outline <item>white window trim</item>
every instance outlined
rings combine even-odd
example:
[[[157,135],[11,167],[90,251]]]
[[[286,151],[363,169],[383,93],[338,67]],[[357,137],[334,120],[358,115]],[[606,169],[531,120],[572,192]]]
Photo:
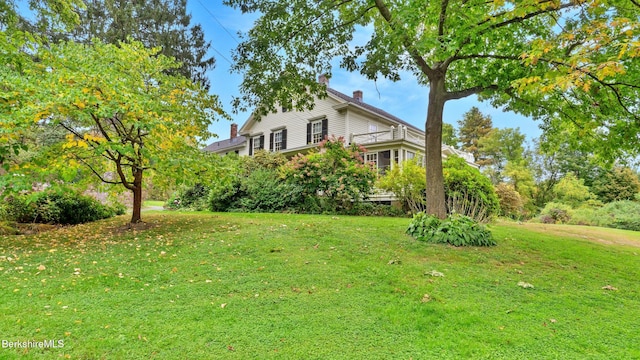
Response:
[[[276,152],[283,150],[282,149],[282,137],[283,133],[282,128],[281,130],[275,131],[273,133],[274,144],[273,145],[273,151]],[[279,138],[279,142],[277,138],[279,134],[280,140]]]
[[[315,144],[319,143],[323,141],[322,130],[322,120],[319,120],[311,122],[311,144]],[[319,131],[317,132],[315,131],[317,125]]]

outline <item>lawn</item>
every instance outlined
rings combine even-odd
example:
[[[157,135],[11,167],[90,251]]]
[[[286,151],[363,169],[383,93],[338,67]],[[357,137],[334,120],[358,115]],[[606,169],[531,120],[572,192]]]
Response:
[[[640,359],[640,285],[640,248],[623,245],[601,244],[584,238],[541,233],[512,223],[491,226],[499,246],[491,248],[459,248],[421,243],[403,234],[408,219],[266,214],[175,213],[167,211],[144,213],[149,229],[126,230],[124,217],[27,236],[0,236],[0,340],[15,341],[63,340],[64,347],[42,349],[0,348],[1,359],[245,359],[249,358],[362,359]]]

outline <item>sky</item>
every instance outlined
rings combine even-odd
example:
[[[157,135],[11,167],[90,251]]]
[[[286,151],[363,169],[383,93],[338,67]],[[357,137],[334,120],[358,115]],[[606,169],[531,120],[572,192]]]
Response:
[[[242,81],[242,75],[230,72],[232,53],[240,40],[238,33],[245,33],[251,28],[257,16],[253,14],[246,15],[222,4],[222,0],[188,0],[187,7],[192,16],[192,24],[202,24],[206,40],[211,42],[210,56],[216,57],[216,67],[208,72],[211,84],[211,92],[219,96],[224,110],[231,115],[234,122],[242,126],[248,117],[248,113],[233,113],[231,102],[234,96],[239,96],[239,86]],[[361,90],[366,103],[380,108],[406,121],[423,130],[427,111],[428,87],[420,85],[412,76],[406,76],[396,83],[386,80],[375,82],[368,80],[358,73],[350,73],[335,67],[329,86],[350,96],[355,90]],[[527,140],[539,137],[541,133],[539,123],[517,114],[492,107],[489,103],[479,102],[474,95],[464,99],[446,102],[443,121],[458,127],[457,121],[475,105],[484,115],[489,115],[492,119],[494,128],[518,128],[527,136]],[[210,127],[211,132],[218,135],[218,139],[212,138],[206,143],[229,138],[230,122],[226,120],[220,120]]]

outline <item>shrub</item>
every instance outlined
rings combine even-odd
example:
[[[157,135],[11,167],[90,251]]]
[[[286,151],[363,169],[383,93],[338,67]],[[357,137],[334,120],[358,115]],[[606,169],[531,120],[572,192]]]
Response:
[[[508,217],[514,219],[520,219],[523,215],[523,201],[521,195],[516,191],[515,187],[511,184],[500,183],[495,187],[495,191],[497,196],[499,200],[500,208],[500,215]]]
[[[7,207],[9,220],[25,223],[31,222],[36,223],[63,224],[77,224],[89,222],[107,218],[114,216],[122,210],[122,206],[118,207],[111,207],[104,205],[92,197],[83,195],[76,191],[70,189],[58,188],[35,193],[18,195],[13,195],[7,198]]]
[[[369,202],[363,202],[356,205],[352,208],[348,210],[346,210],[340,213],[345,215],[362,216],[373,216],[396,217],[406,217],[409,215],[402,209],[394,206],[381,204],[377,204]]]
[[[597,210],[598,225],[607,227],[630,230],[640,231],[640,205],[639,203],[627,200],[619,201],[612,202]]]
[[[195,185],[178,191],[167,201],[166,206],[171,209],[189,209],[198,211],[205,210],[208,206],[210,188],[202,184],[197,184]]]
[[[266,168],[256,170],[250,173],[248,177],[241,182],[241,191],[243,195],[239,200],[240,207],[245,211],[268,212],[276,212],[297,207],[301,201],[302,197],[302,188],[294,184],[282,181],[279,176],[276,170]]]
[[[414,214],[425,210],[426,201],[425,197],[426,179],[425,168],[420,165],[416,156],[412,159],[403,161],[399,166],[394,166],[389,170],[387,170],[386,174],[378,179],[376,186],[379,189],[393,193],[397,199],[402,205],[403,209]]]
[[[450,156],[443,164],[443,170],[446,200],[448,213],[453,214],[460,214],[468,216],[478,221],[486,221],[499,212],[499,201],[494,189],[489,179],[478,170],[468,165],[464,159],[456,156]]]
[[[413,218],[406,232],[418,240],[436,243],[444,243],[456,246],[492,246],[496,244],[491,233],[487,228],[471,218],[467,216],[456,214],[450,216],[446,219],[442,220],[424,213],[417,213]]]
[[[315,206],[319,206],[323,211],[332,212],[348,209],[367,198],[372,190],[377,174],[369,164],[365,164],[360,154],[367,150],[355,145],[345,147],[343,138],[330,137],[321,143],[318,150],[313,149],[306,155],[297,155],[281,168],[282,177],[292,184],[301,188],[306,202],[308,198],[316,198],[313,202]]]
[[[595,199],[595,195],[589,192],[589,188],[584,185],[584,179],[579,179],[572,173],[567,173],[553,188],[555,195],[555,202],[557,202],[569,205],[573,208],[576,208],[585,202],[591,199]]]
[[[551,218],[552,222],[546,222],[541,218],[545,223],[566,223],[570,221],[573,211],[571,206],[562,203],[548,202],[541,212],[541,217],[547,216]]]

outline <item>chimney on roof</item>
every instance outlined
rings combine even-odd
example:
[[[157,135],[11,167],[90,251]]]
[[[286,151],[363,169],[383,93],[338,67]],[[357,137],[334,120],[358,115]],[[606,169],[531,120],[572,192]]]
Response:
[[[318,78],[318,82],[327,86],[328,88],[329,86],[329,80],[326,74],[321,74]]]
[[[237,137],[238,127],[238,125],[234,123],[232,123],[231,126],[230,135],[230,139],[233,139]]]
[[[361,90],[357,90],[353,92],[353,98],[358,102],[363,102],[363,92]]]

